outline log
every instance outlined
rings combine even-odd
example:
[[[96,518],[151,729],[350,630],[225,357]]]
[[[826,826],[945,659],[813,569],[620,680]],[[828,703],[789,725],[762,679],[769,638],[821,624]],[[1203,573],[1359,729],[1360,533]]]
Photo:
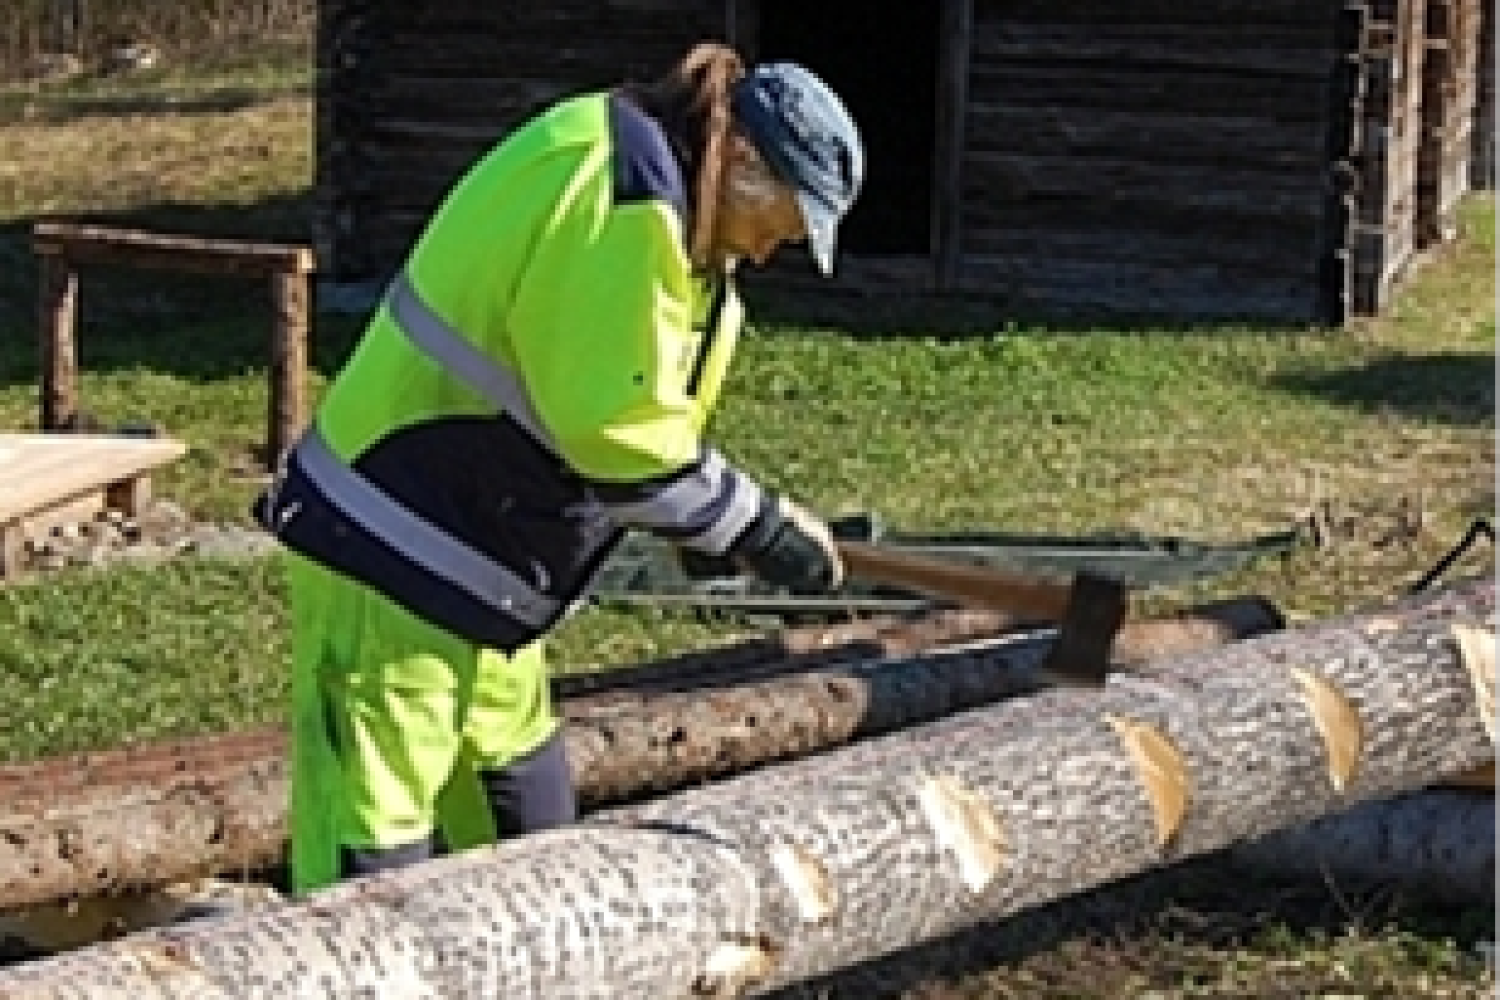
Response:
[[[560,680],[568,750],[586,808],[616,803],[929,720],[1034,687],[1033,671],[1048,647],[1047,640],[997,636],[1009,619],[994,613],[944,612],[911,622],[868,622],[823,628],[807,628],[626,670]],[[265,870],[283,859],[288,792],[284,734],[265,731],[158,744],[130,750],[75,755],[0,769],[0,911],[80,896],[156,888],[207,875]],[[1245,598],[1208,605],[1162,620],[1131,623],[1116,640],[1115,658],[1128,663],[1216,645],[1279,627],[1280,615],[1263,600]],[[968,646],[941,655],[931,649],[955,641]]]
[[[1455,905],[1494,905],[1496,832],[1494,796],[1476,791],[1432,789],[1373,802],[1233,847],[1228,860],[1250,872],[1273,877],[1329,881],[1345,888],[1374,885],[1398,888],[1408,895]]]
[[[768,768],[549,831],[332,888],[285,906],[132,935],[0,973],[0,998],[268,998],[353,996],[566,998],[732,996],[769,990],[1351,807],[1359,802],[1394,796],[1493,760],[1494,582],[1483,581],[1174,660],[1152,675],[1117,676],[1102,692],[1058,689],[984,708],[789,765]]]

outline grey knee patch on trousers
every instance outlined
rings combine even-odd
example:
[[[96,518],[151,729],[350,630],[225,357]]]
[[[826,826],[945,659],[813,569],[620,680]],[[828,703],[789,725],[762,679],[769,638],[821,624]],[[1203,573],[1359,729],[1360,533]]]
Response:
[[[340,866],[341,878],[352,878],[407,867],[436,857],[439,853],[439,843],[436,836],[428,836],[418,841],[384,848],[340,846]]]
[[[560,730],[537,749],[501,768],[481,769],[478,775],[491,810],[497,835],[502,838],[520,835],[572,823],[577,817],[576,795],[562,731]]]

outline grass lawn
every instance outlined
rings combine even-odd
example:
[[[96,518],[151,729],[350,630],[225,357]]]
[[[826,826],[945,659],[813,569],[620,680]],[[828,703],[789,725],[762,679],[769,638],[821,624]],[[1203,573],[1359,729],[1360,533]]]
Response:
[[[962,340],[864,338],[848,330],[761,327],[745,339],[713,431],[726,450],[765,480],[823,511],[874,510],[901,530],[976,528],[1077,532],[1122,529],[1224,542],[1288,527],[1319,511],[1331,529],[1326,542],[1202,587],[1154,594],[1162,605],[1256,590],[1304,618],[1388,599],[1419,577],[1495,500],[1494,199],[1475,195],[1464,206],[1461,238],[1420,268],[1389,315],[1340,331],[1209,328],[1188,331],[1059,333],[1004,327]],[[0,428],[28,429],[35,423],[34,272],[24,233],[39,214],[93,215],[150,228],[304,241],[311,179],[307,54],[295,45],[140,77],[129,84],[82,83],[43,92],[0,91]],[[179,562],[157,570],[73,571],[0,592],[0,760],[279,722],[286,688],[281,582],[272,562]],[[246,473],[264,428],[266,291],[242,280],[99,269],[83,273],[81,303],[82,400],[104,420],[153,419],[190,444],[189,457],[158,479],[158,489],[205,518],[241,519],[255,486]],[[1258,926],[1223,941],[1152,924],[1109,942],[1075,943],[940,987],[913,985],[901,996],[1480,996],[1495,986],[1467,949],[1477,935],[1493,937],[1493,916],[1376,909],[1334,931],[1299,928],[1273,905]],[[590,610],[555,637],[558,669],[627,663],[722,640],[744,625],[662,612]],[[350,321],[320,316],[315,332],[316,385],[334,371],[356,332]],[[1454,572],[1492,571],[1493,554],[1482,546]],[[1125,970],[1090,980],[1094,964]]]

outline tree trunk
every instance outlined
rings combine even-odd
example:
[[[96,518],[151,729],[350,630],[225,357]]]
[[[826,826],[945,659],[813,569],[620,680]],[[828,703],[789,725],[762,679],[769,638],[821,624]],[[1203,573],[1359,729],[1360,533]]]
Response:
[[[1494,905],[1495,896],[1496,817],[1494,795],[1485,792],[1432,789],[1360,805],[1355,808],[1233,847],[1228,855],[1235,864],[1269,876],[1324,880],[1344,889],[1373,885],[1398,888],[1407,894],[1453,905]]]
[[[588,808],[620,802],[922,722],[1035,687],[1033,671],[1048,647],[1043,639],[995,635],[1008,621],[994,614],[946,613],[914,622],[868,622],[825,628],[807,628],[600,676],[560,679],[568,749],[582,800]],[[262,870],[281,860],[286,834],[287,775],[282,733],[265,731],[174,742],[146,748],[71,756],[0,769],[0,911],[81,895],[159,887],[208,874]],[[1131,623],[1117,641],[1117,657],[1125,662],[1216,645],[1279,627],[1276,609],[1259,600],[1243,599],[1200,607],[1175,618]],[[964,647],[949,653],[911,654],[953,642]]]
[[[1053,690],[594,817],[589,821],[328,890],[284,907],[144,933],[14,969],[0,979],[0,997],[293,997],[317,984],[318,996],[654,998],[740,994],[800,980],[1119,879],[1467,771],[1492,759],[1494,584],[1484,581],[1352,616],[1173,659],[1152,676],[1120,676],[1101,691]]]

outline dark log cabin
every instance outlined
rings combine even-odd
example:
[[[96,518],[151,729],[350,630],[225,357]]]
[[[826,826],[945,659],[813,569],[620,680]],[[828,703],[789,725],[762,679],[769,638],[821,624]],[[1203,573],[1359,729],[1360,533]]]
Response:
[[[1419,250],[1452,234],[1456,200],[1471,182],[1482,0],[1111,0],[970,0],[873,4],[856,0],[560,0],[526,4],[487,0],[322,0],[317,171],[319,269],[334,286],[374,290],[397,265],[428,213],[466,165],[531,113],[563,94],[656,74],[697,39],[725,38],[755,60],[788,58],[808,64],[843,94],[867,136],[869,184],[844,229],[839,271],[831,282],[814,278],[803,260],[787,260],[750,280],[750,287],[851,299],[953,299],[979,305],[989,320],[1143,318],[1182,322],[1237,320],[1331,325],[1382,310]]]

